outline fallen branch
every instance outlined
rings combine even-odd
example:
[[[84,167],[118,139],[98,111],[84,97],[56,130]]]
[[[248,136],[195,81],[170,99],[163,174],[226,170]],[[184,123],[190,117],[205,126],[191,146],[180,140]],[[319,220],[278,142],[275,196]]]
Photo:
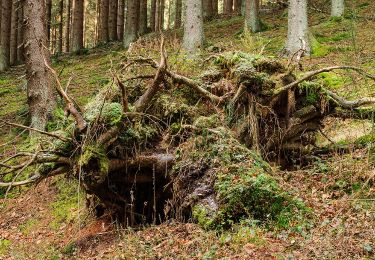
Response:
[[[339,96],[335,93],[331,91],[326,89],[321,89],[331,98],[341,107],[345,109],[354,109],[363,106],[375,104],[375,98],[369,97],[362,98],[357,100],[350,101],[345,99],[344,98]]]
[[[352,70],[373,80],[375,80],[375,75],[372,75],[366,72],[360,68],[351,66],[331,66],[333,67],[328,67],[313,71],[307,73],[306,75],[299,79],[283,87],[278,89],[274,92],[274,96],[279,95],[305,81],[310,79],[315,76],[322,73],[340,69],[347,70]]]

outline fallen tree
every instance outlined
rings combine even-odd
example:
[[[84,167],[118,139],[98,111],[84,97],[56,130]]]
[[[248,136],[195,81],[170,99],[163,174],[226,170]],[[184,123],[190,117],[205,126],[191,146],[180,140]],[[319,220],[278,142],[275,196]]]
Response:
[[[302,207],[300,202],[278,187],[265,160],[277,160],[295,150],[302,150],[315,142],[315,136],[326,116],[337,113],[338,108],[344,111],[375,104],[373,97],[349,101],[311,80],[321,73],[339,69],[352,70],[374,81],[373,76],[356,67],[331,67],[309,72],[299,79],[281,63],[275,60],[239,52],[225,53],[214,58],[209,69],[199,79],[193,79],[173,71],[168,67],[164,44],[162,39],[160,62],[144,58],[128,60],[123,68],[124,73],[134,66],[149,66],[157,71],[152,75],[141,75],[121,80],[115,72],[112,83],[101,90],[81,112],[71,97],[65,93],[55,72],[50,68],[56,79],[58,92],[65,102],[66,117],[72,115],[73,119],[64,120],[56,132],[46,132],[7,122],[12,127],[22,127],[45,136],[32,152],[17,153],[0,162],[0,176],[12,176],[12,182],[0,182],[0,187],[8,188],[39,182],[48,177],[64,174],[78,179],[88,194],[92,194],[99,200],[100,205],[130,225],[148,222],[160,222],[169,217],[188,219],[193,216],[207,227],[228,225],[244,217],[251,217],[261,220],[273,219],[282,222],[286,214],[293,215]],[[132,81],[143,81],[147,87],[143,93],[133,85]],[[35,173],[21,180],[32,168]]]

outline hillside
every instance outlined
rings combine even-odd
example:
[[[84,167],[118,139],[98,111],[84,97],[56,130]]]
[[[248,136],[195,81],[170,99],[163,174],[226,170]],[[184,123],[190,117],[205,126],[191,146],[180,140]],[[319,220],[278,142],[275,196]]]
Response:
[[[138,227],[124,228],[108,213],[97,218],[92,208],[86,206],[86,200],[91,195],[85,194],[76,180],[57,176],[43,181],[36,186],[17,188],[10,191],[5,199],[5,193],[0,193],[0,259],[199,259],[231,258],[236,259],[373,259],[375,250],[375,187],[374,120],[344,119],[329,117],[324,120],[324,127],[318,137],[317,146],[323,148],[335,148],[333,153],[312,156],[308,163],[298,161],[288,164],[271,163],[272,170],[270,174],[282,189],[303,201],[305,214],[298,219],[288,215],[287,225],[274,226],[250,220],[237,223],[225,230],[206,229],[197,223],[181,223],[171,219],[159,225],[146,224]],[[368,0],[360,0],[353,3],[343,20],[330,20],[324,10],[309,9],[313,54],[303,59],[303,70],[297,72],[298,77],[307,71],[334,65],[348,65],[360,67],[370,74],[375,74],[375,18],[375,5]],[[289,62],[281,55],[287,29],[287,18],[285,9],[272,13],[262,13],[262,20],[268,29],[255,35],[242,33],[243,19],[239,17],[211,21],[205,25],[207,46],[200,60],[189,60],[181,49],[182,31],[167,31],[165,35],[169,69],[192,78],[200,76],[207,68],[207,60],[232,51],[261,55],[278,59],[284,65]],[[160,35],[148,34],[141,38],[127,50],[115,43],[91,49],[81,56],[65,55],[53,57],[53,65],[64,87],[71,77],[71,84],[68,91],[80,107],[84,107],[103,88],[113,83],[113,75],[117,74],[123,80],[136,76],[140,69],[144,74],[151,73],[151,68],[137,68],[124,75],[124,67],[129,59],[141,56],[158,60],[160,56],[159,45]],[[17,66],[0,75],[0,119],[25,124],[27,111],[24,66]],[[348,99],[375,95],[375,83],[354,72],[340,70],[319,75],[315,80]],[[0,123],[0,158],[26,149],[28,138],[26,131],[10,127]],[[167,108],[174,109],[170,100],[165,100]],[[206,107],[197,101],[196,111]],[[61,111],[56,117],[61,119]],[[52,124],[51,129],[58,127]]]

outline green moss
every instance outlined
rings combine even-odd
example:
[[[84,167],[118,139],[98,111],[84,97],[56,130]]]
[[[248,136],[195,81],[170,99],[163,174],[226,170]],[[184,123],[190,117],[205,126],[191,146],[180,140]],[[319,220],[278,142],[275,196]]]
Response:
[[[355,144],[363,146],[371,145],[375,144],[375,131],[370,132],[372,133],[366,135],[359,138],[355,141]]]
[[[192,210],[192,215],[199,225],[205,229],[209,229],[213,228],[215,224],[214,221],[214,216],[210,215],[209,210],[205,207],[201,205],[195,205]]]
[[[311,38],[311,55],[314,57],[321,57],[326,56],[329,52],[329,48],[326,46],[320,43],[316,38],[312,37]]]
[[[321,81],[324,85],[329,87],[332,88],[338,88],[343,86],[346,82],[346,78],[345,78],[334,73],[326,72],[319,74],[319,77]]]
[[[5,239],[1,239],[0,237],[0,255],[4,255],[7,253],[9,246],[10,248],[11,242],[12,241]]]
[[[21,225],[19,228],[22,233],[27,236],[35,227],[39,222],[39,220],[34,218],[30,218],[32,219],[27,220],[27,222]]]

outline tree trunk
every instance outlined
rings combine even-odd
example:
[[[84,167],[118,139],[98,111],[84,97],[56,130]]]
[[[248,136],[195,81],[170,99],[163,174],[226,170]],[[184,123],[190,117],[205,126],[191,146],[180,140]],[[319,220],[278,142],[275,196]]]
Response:
[[[257,32],[260,31],[259,12],[259,0],[246,0],[246,6],[245,21],[245,25],[247,29],[253,32]]]
[[[17,47],[18,27],[18,10],[17,12],[18,6],[18,1],[13,0],[12,9],[11,26],[11,30],[10,49],[10,65],[15,65],[17,62]]]
[[[123,43],[125,48],[129,47],[130,43],[135,42],[138,37],[138,27],[139,15],[137,11],[140,8],[136,7],[140,5],[139,4],[138,0],[127,0],[126,24],[125,26],[124,39]]]
[[[124,24],[125,18],[124,14],[125,6],[125,0],[119,0],[118,7],[118,12],[117,27],[118,39],[121,40],[123,39],[124,35]]]
[[[51,30],[51,24],[52,4],[52,0],[46,0],[46,19],[47,37],[47,41],[48,47],[50,46]]]
[[[147,31],[147,0],[140,0],[140,5],[139,22],[139,35],[144,35]]]
[[[114,41],[118,40],[117,35],[117,26],[118,4],[118,0],[110,0],[109,3],[109,16],[108,21],[109,39],[110,41]]]
[[[45,19],[45,5],[44,1],[34,0],[24,1],[25,29],[25,39],[27,43],[25,47],[26,56],[27,93],[30,117],[31,121],[31,127],[43,130],[45,128],[48,118],[52,113],[55,106],[55,100],[53,92],[51,79],[49,70],[45,67],[45,62],[50,63],[50,55],[49,50],[45,47],[47,43],[47,33]]]
[[[17,47],[18,45],[17,52],[17,61],[21,63],[25,62],[24,61],[24,19],[23,8],[22,4],[19,4],[18,9],[18,27],[17,34],[18,32],[17,41]]]
[[[180,28],[181,26],[182,10],[182,0],[176,0],[175,5],[175,23],[174,25],[175,29]]]
[[[331,16],[334,17],[341,17],[344,13],[345,6],[344,1],[345,0],[332,0],[331,3]]]
[[[71,17],[71,12],[72,0],[67,0],[66,17],[66,33],[65,37],[66,43],[65,48],[66,46],[66,52],[70,52],[70,35]]]
[[[84,21],[84,0],[74,0],[73,3],[73,22],[72,27],[73,25],[72,38],[72,50],[73,52],[77,52],[83,49],[83,41]]]
[[[224,14],[228,15],[232,14],[233,10],[233,0],[224,0],[224,4],[223,8],[224,10]]]
[[[308,55],[310,53],[310,49],[308,33],[307,5],[307,0],[290,0],[289,8],[288,13],[288,33],[286,47],[287,52],[291,55],[293,55],[300,50],[304,48]]]
[[[64,1],[62,0],[60,0],[59,5],[59,33],[58,48],[58,52],[61,53],[62,53],[63,49],[63,19],[64,5]]]
[[[109,0],[99,0],[98,2],[100,7],[98,8],[100,9],[99,12],[100,13],[99,18],[98,40],[99,43],[105,43],[109,41]]]
[[[218,16],[219,11],[218,8],[218,0],[212,0],[213,15],[214,17]]]
[[[2,6],[1,13],[2,11],[1,20],[1,33],[0,37],[1,41],[0,58],[0,72],[5,70],[9,68],[10,64],[10,47],[11,25],[11,19],[12,5],[12,1],[10,0],[2,0]]]
[[[186,13],[185,17],[184,30],[183,47],[191,54],[197,53],[198,49],[202,47],[204,39],[203,22],[203,15],[202,0],[191,0],[185,2],[186,8]]]
[[[155,31],[162,31],[164,28],[164,14],[165,4],[165,0],[157,0],[156,3],[156,9],[155,26]]]
[[[156,4],[157,0],[151,0],[151,4],[150,17],[150,23],[151,31],[155,31],[156,27]]]
[[[212,0],[203,0],[203,10],[204,20],[209,20],[211,19],[213,15],[213,11]]]
[[[234,13],[237,15],[241,15],[242,0],[234,0]]]

